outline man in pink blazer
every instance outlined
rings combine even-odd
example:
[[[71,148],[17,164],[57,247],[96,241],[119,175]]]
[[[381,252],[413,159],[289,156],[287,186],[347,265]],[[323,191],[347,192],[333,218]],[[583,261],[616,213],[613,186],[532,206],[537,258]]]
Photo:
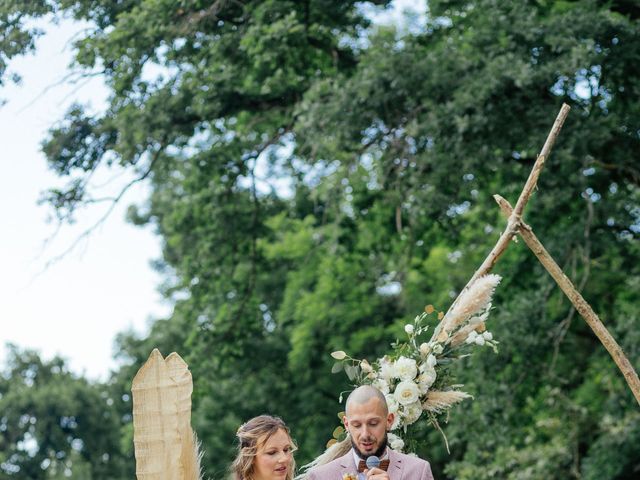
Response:
[[[427,461],[391,450],[387,445],[387,432],[393,423],[394,417],[393,413],[389,413],[384,395],[378,390],[371,386],[361,386],[354,390],[347,399],[344,420],[344,424],[351,438],[352,448],[347,454],[324,465],[313,468],[308,475],[308,480],[342,480],[347,476],[369,480],[434,480],[429,463]],[[382,460],[380,467],[362,470],[363,463],[369,456],[376,456]]]

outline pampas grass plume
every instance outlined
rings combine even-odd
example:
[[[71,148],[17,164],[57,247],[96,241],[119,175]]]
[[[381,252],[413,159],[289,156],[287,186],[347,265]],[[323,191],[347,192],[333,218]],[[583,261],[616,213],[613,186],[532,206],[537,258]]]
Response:
[[[471,395],[461,391],[451,390],[453,391],[430,391],[427,396],[427,398],[423,404],[423,408],[428,411],[438,414],[446,411],[453,405],[462,401],[467,398],[471,398]]]
[[[182,441],[181,464],[183,471],[183,480],[202,480],[201,461],[203,453],[200,449],[201,444],[196,435],[195,432],[187,431],[182,434]]]
[[[348,434],[345,439],[339,442],[334,443],[329,447],[319,456],[314,460],[301,468],[301,472],[296,476],[294,480],[304,480],[308,475],[309,471],[315,467],[319,467],[345,455],[352,447],[351,440]]]
[[[441,336],[437,340],[442,341],[448,337],[449,333],[454,331],[470,317],[486,308],[489,304],[496,287],[501,282],[501,276],[494,274],[488,274],[479,278],[466,290],[461,293],[450,312],[442,319]]]

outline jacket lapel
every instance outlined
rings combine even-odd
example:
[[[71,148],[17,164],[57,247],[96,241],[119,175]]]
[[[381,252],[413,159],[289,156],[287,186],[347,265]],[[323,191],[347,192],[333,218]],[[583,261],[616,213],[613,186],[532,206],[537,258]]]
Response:
[[[357,471],[354,460],[353,455],[351,449],[347,454],[339,458],[338,462],[340,466],[340,478],[335,480],[342,480],[342,476],[345,474],[353,474],[357,476]]]
[[[400,456],[396,452],[391,449],[388,449],[389,460],[390,460],[389,466],[387,471],[391,480],[401,480],[403,474],[404,464]]]

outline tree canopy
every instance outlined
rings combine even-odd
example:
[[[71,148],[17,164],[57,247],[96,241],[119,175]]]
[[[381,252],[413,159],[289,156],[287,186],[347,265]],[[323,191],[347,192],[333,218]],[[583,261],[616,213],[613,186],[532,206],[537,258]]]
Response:
[[[128,388],[135,372],[153,348],[179,352],[191,367],[195,383],[193,421],[205,451],[205,472],[215,478],[223,475],[232,455],[235,430],[243,420],[266,411],[284,417],[299,445],[299,465],[319,455],[337,422],[339,392],[350,389],[348,379],[331,375],[331,350],[345,349],[360,358],[382,355],[406,323],[430,303],[445,310],[494,243],[504,222],[490,195],[498,193],[514,201],[563,101],[574,107],[524,216],[621,344],[637,368],[640,361],[637,305],[640,300],[640,162],[640,9],[632,1],[556,1],[430,0],[423,28],[406,30],[371,24],[365,9],[387,7],[390,2],[264,0],[260,1],[52,0],[31,3],[7,2],[0,7],[0,17],[9,27],[0,39],[0,76],[9,59],[32,48],[33,34],[24,18],[67,15],[94,25],[75,45],[75,69],[105,77],[110,91],[108,110],[96,116],[77,104],[50,131],[42,146],[51,168],[69,184],[46,195],[62,222],[95,199],[86,181],[99,166],[122,165],[153,186],[148,202],[129,209],[132,223],[153,225],[162,241],[163,255],[156,264],[167,279],[161,289],[176,305],[170,317],[156,320],[146,339],[124,332],[117,339],[123,365],[106,386],[90,386],[69,374],[60,380],[94,396],[101,387],[118,393],[109,408],[99,403],[66,406],[64,412],[104,408],[118,419],[98,426],[109,433],[91,432],[76,451],[92,469],[91,477],[73,469],[76,478],[133,478]],[[640,411],[610,357],[524,245],[512,245],[496,269],[505,278],[496,295],[492,331],[501,344],[499,353],[468,358],[457,374],[475,399],[458,408],[445,428],[451,447],[448,455],[437,432],[424,428],[421,455],[431,461],[436,478],[477,479],[631,479],[639,471]],[[2,474],[16,479],[28,471],[47,470],[40,457],[65,448],[68,437],[61,437],[31,459],[13,458],[17,440],[2,441]],[[20,368],[6,373],[3,388],[19,389]],[[18,432],[19,417],[2,416],[5,431]],[[110,447],[107,460],[96,454]]]

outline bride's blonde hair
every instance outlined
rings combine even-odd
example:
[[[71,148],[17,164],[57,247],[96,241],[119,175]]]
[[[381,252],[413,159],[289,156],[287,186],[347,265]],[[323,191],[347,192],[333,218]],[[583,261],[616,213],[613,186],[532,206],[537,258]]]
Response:
[[[280,430],[285,431],[291,441],[292,451],[298,449],[291,438],[289,429],[286,425],[283,420],[278,417],[267,415],[261,415],[248,421],[239,427],[237,432],[238,444],[238,452],[236,457],[230,468],[233,480],[253,480],[253,474],[254,460],[259,449],[269,438]],[[295,469],[295,460],[292,455],[290,467],[285,480],[293,480]]]

